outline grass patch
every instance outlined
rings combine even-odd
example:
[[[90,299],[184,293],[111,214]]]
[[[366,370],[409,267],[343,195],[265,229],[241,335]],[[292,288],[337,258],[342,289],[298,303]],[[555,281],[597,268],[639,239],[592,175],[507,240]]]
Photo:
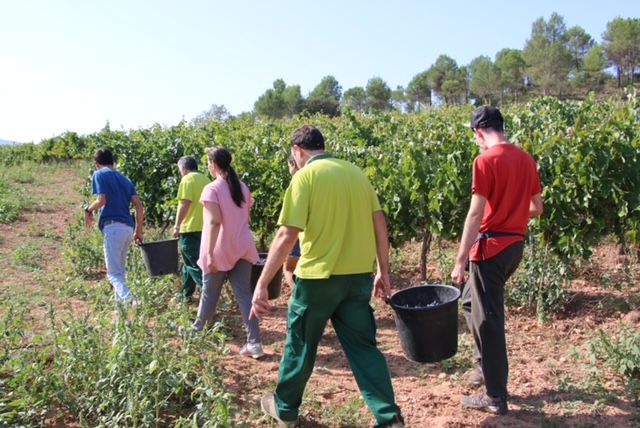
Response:
[[[69,227],[63,242],[62,257],[64,264],[64,269],[66,273],[75,277],[84,278],[96,277],[105,269],[103,247],[103,239],[101,233],[95,228],[89,232],[85,232],[84,227],[79,222]]]
[[[631,399],[638,405],[640,405],[640,332],[636,329],[624,324],[622,324],[615,335],[609,335],[602,330],[598,330],[596,338],[589,343],[590,360],[594,368],[597,362],[602,362],[608,367],[618,379],[624,383],[626,391]]]
[[[33,238],[44,238],[52,240],[59,240],[62,238],[54,232],[52,229],[47,227],[43,227],[38,224],[31,223],[27,225],[27,231],[26,236]]]
[[[320,399],[318,395],[331,394],[336,391],[311,391],[308,387],[305,392],[302,404],[303,408],[303,416],[312,419],[330,421],[338,426],[359,427],[366,427],[370,425],[367,417],[362,414],[363,409],[367,409],[365,402],[359,395],[344,401],[329,400],[329,402]]]
[[[32,193],[27,185],[32,182],[31,176],[32,172],[25,172],[26,176],[19,180],[12,176],[12,169],[8,168],[0,173],[0,223],[8,224],[13,223],[19,220],[23,212],[33,210],[36,204],[32,198]]]
[[[339,423],[340,426],[361,427],[366,427],[369,425],[362,420],[361,410],[366,407],[364,400],[359,396],[350,399],[343,403],[336,405],[323,406],[322,416],[324,420],[334,420]]]
[[[0,223],[12,223],[18,221],[24,212],[36,211],[46,213],[56,213],[61,205],[77,203],[77,192],[60,192],[55,189],[60,187],[59,182],[73,180],[77,177],[87,175],[87,179],[83,189],[75,189],[88,196],[89,177],[86,172],[88,168],[87,163],[83,162],[61,163],[47,163],[23,162],[18,165],[6,166],[0,172]]]
[[[13,263],[16,267],[29,270],[37,270],[41,269],[43,260],[40,248],[37,242],[30,241],[19,246],[15,251],[13,257]]]
[[[129,322],[123,317],[113,325],[111,310],[104,310],[88,315],[60,316],[53,308],[49,309],[49,326],[44,332],[34,333],[28,320],[29,306],[10,302],[9,310],[0,321],[0,328],[4,333],[0,338],[0,425],[35,425],[43,423],[45,417],[53,412],[63,421],[70,418],[88,426],[138,426],[170,425],[187,426],[193,421],[196,426],[230,426],[232,411],[231,398],[224,390],[217,357],[224,351],[225,337],[214,328],[202,334],[182,339],[175,336],[174,320],[181,318],[179,313],[167,312],[156,314],[155,308],[137,311]]]
[[[20,217],[21,212],[23,211],[26,205],[20,195],[12,185],[11,187],[6,180],[0,178],[0,223],[6,224],[16,222]]]
[[[7,300],[0,322],[0,405],[0,425],[40,425],[54,413],[60,425],[72,421],[84,426],[217,426],[231,426],[234,413],[233,397],[225,391],[218,357],[226,351],[227,337],[219,323],[202,333],[182,338],[177,334],[177,326],[187,326],[193,321],[191,312],[167,304],[175,288],[174,277],[148,278],[139,253],[132,248],[128,262],[128,284],[141,305],[135,312],[128,311],[114,322],[113,289],[106,280],[96,284],[70,275],[66,280],[50,278],[52,282],[62,283],[63,294],[87,300],[92,308],[84,310],[69,306],[49,309],[49,321],[34,330],[34,325],[28,321],[30,303],[16,295]]]
[[[0,222],[5,224],[12,223],[16,222],[20,217],[21,207],[19,203],[15,200],[10,199],[4,196],[0,196]]]
[[[473,367],[473,340],[470,334],[461,334],[458,338],[458,351],[454,356],[438,363],[443,371],[451,375],[453,380],[460,380],[463,374]]]
[[[37,182],[37,174],[41,174],[44,165],[34,162],[25,162],[18,165],[16,165],[5,167],[2,176],[5,179],[9,182],[21,184],[33,184]]]

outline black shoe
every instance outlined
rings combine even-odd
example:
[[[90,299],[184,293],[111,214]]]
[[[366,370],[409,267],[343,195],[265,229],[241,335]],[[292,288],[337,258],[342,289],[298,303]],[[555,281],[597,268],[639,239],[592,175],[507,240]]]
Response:
[[[468,377],[468,384],[473,387],[477,387],[483,385],[484,385],[484,377],[482,369],[480,366],[476,366],[470,373]]]
[[[481,395],[469,396],[462,397],[462,405],[467,408],[475,409],[498,415],[505,415],[508,411],[507,401],[505,397],[491,397],[485,394],[479,394]]]
[[[403,421],[397,421],[395,422],[390,423],[392,424],[387,425],[387,428],[405,428]]]

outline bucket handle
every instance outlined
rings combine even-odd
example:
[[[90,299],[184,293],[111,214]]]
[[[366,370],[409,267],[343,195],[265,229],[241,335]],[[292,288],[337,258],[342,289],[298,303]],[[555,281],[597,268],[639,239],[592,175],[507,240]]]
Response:
[[[451,281],[451,286],[452,286],[460,290],[460,292],[462,292],[465,285],[466,285],[466,281],[463,281],[459,283],[457,283],[453,281]]]

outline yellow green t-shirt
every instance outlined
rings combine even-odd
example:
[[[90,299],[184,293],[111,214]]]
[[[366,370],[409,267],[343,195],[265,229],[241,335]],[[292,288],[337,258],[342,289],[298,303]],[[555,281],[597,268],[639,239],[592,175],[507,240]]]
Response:
[[[302,229],[300,236],[301,255],[294,274],[304,279],[320,279],[335,275],[366,273],[373,271],[376,254],[376,247],[373,220],[373,212],[381,210],[377,196],[365,174],[357,167],[348,162],[334,158],[327,152],[311,158],[304,167],[295,174],[285,194],[278,224]]]
[[[191,201],[191,205],[187,214],[180,226],[180,233],[201,232],[203,227],[203,207],[199,201],[203,189],[210,181],[205,175],[199,172],[191,172],[182,177],[178,190],[177,196],[178,200],[187,200]]]

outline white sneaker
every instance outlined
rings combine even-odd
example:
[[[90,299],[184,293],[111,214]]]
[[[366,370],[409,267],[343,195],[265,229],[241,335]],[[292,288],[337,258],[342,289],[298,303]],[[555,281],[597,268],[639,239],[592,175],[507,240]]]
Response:
[[[240,355],[244,356],[248,356],[253,358],[258,359],[265,355],[265,354],[262,348],[261,343],[248,343],[243,346],[239,352]]]

